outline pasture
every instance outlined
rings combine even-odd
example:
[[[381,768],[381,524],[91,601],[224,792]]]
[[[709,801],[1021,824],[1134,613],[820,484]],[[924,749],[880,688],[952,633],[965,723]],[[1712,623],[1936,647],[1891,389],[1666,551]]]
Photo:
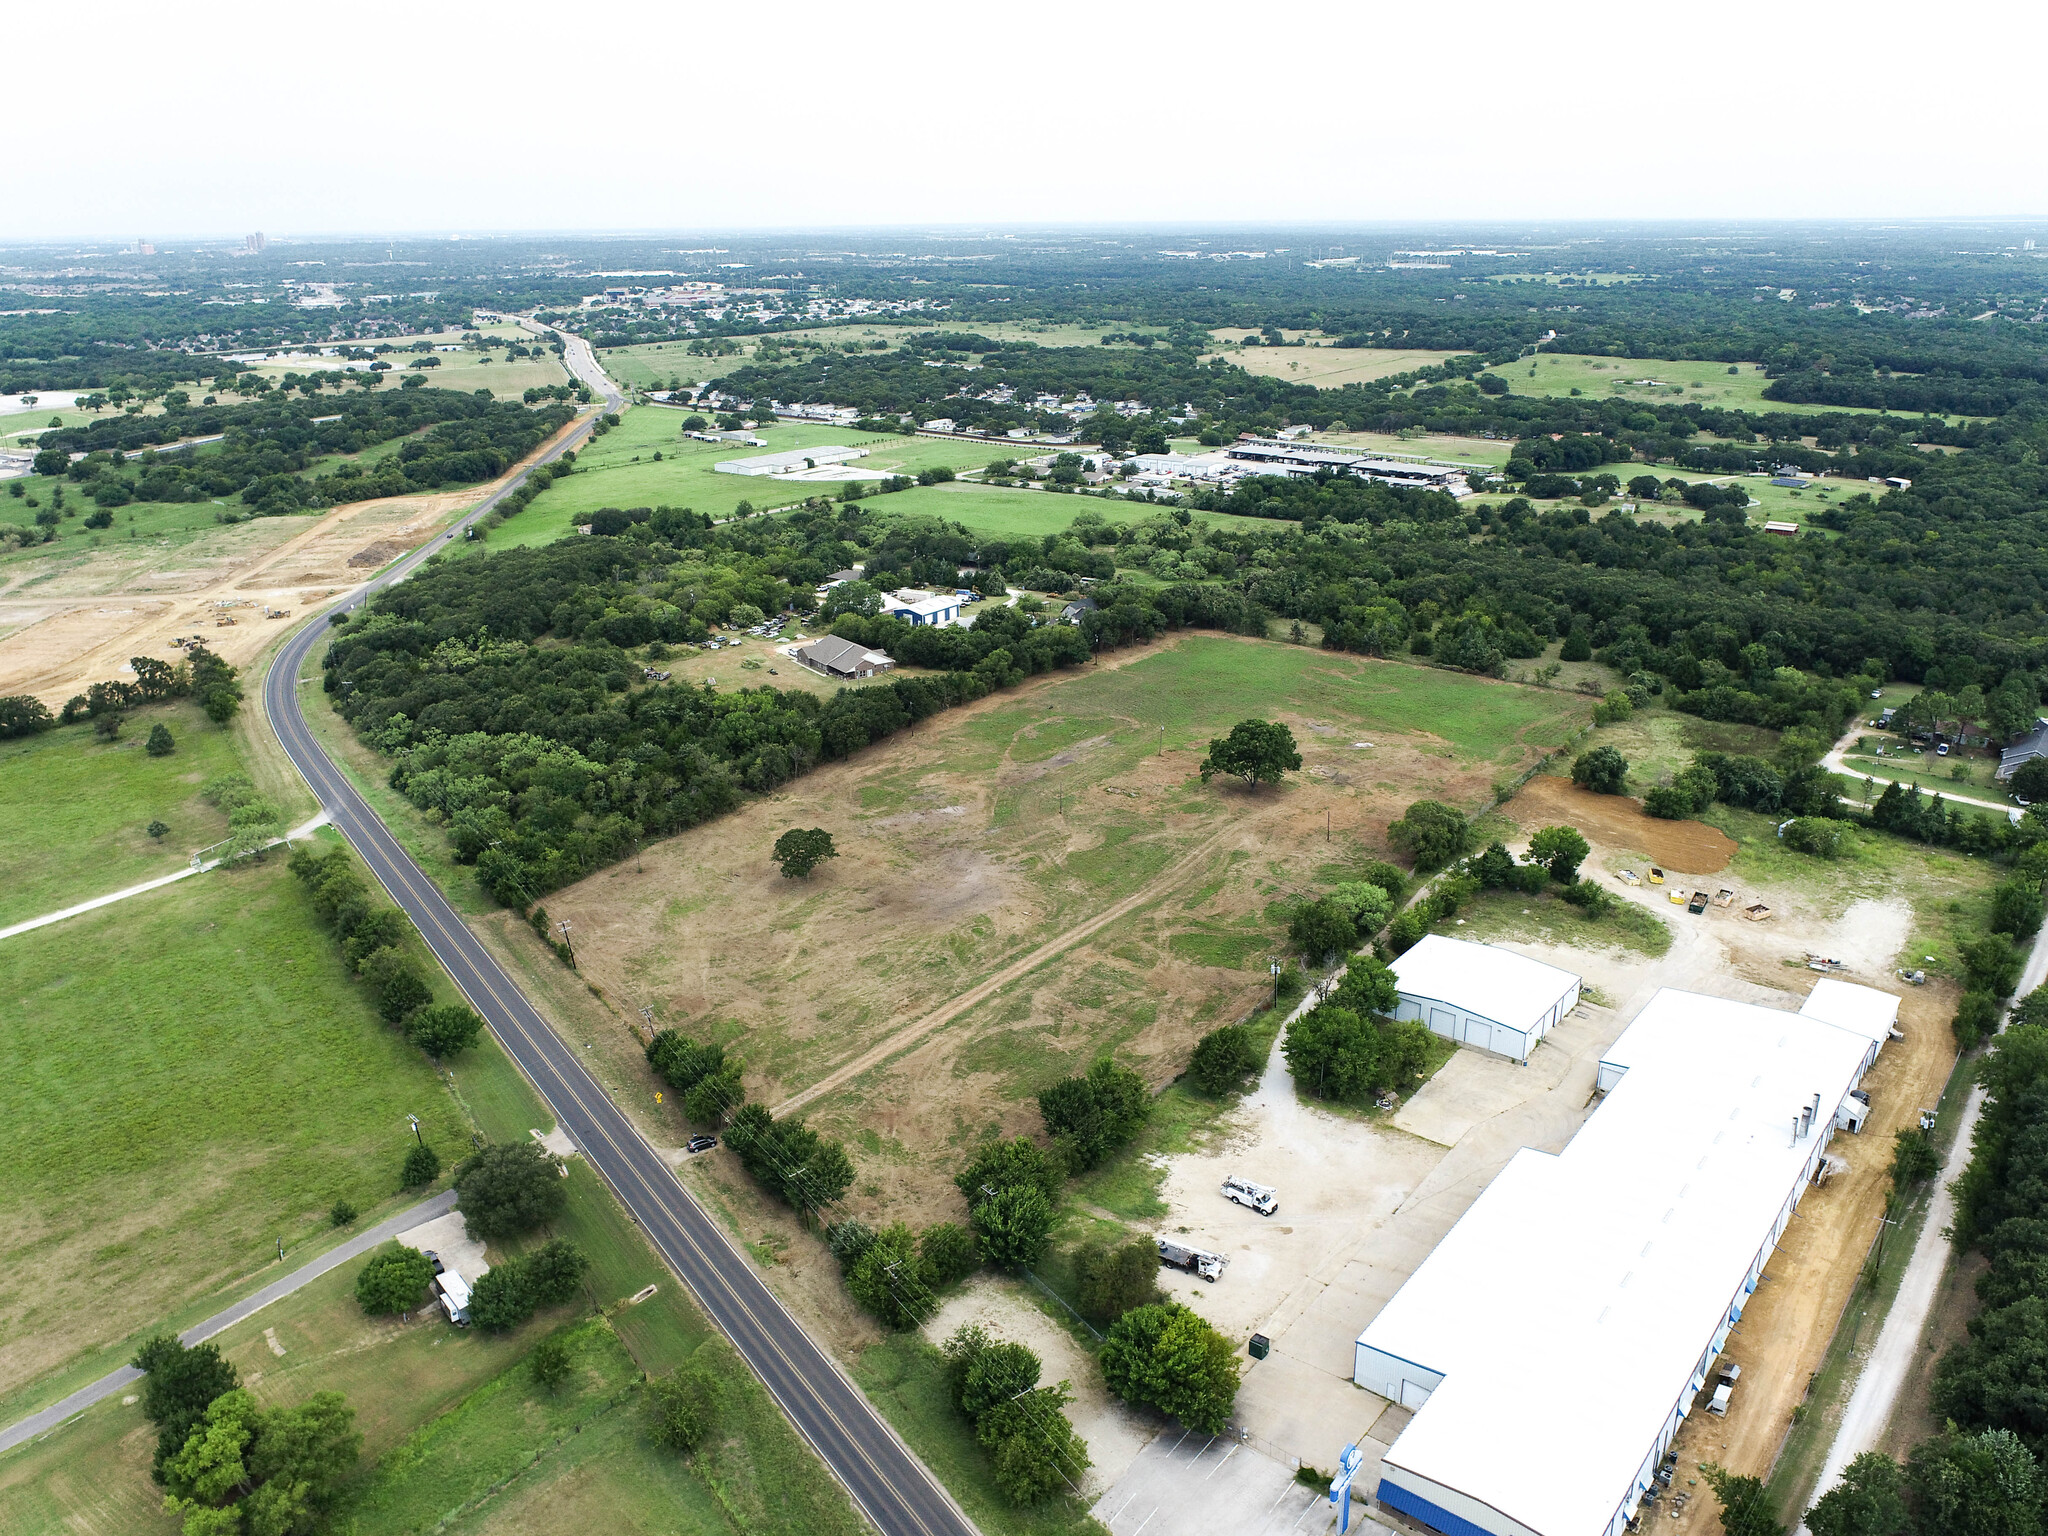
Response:
[[[155,705],[129,714],[118,741],[103,743],[84,722],[0,744],[0,838],[0,865],[8,874],[0,889],[0,927],[184,868],[192,853],[226,836],[226,816],[199,797],[204,781],[239,767],[231,736],[188,702]],[[151,727],[160,722],[170,730],[178,746],[169,757],[150,757],[143,748]],[[171,829],[157,839],[145,831],[156,820]]]
[[[826,765],[732,815],[666,841],[548,898],[549,915],[573,920],[581,977],[628,1016],[647,1005],[660,1023],[718,1039],[746,1061],[749,1096],[771,1105],[810,1094],[807,1113],[848,1141],[862,1172],[853,1212],[870,1221],[959,1215],[949,1175],[960,1149],[991,1130],[1036,1127],[1031,1093],[1109,1050],[1161,1083],[1179,1073],[1197,1036],[1254,1008],[1266,987],[1265,957],[1283,952],[1288,910],[1385,850],[1384,829],[1413,799],[1431,795],[1476,808],[1491,801],[1493,784],[1570,739],[1587,717],[1585,700],[1459,674],[1262,642],[1196,635],[1109,655],[1081,674],[1055,675],[936,718],[846,762]],[[1274,789],[1198,779],[1205,742],[1252,715],[1287,722],[1300,745],[1305,769]],[[767,850],[792,825],[832,830],[841,854],[805,882],[779,878]],[[618,1079],[643,1072],[621,1025],[608,1064]],[[660,1139],[680,1141],[686,1129],[671,1109],[642,1104]]]
[[[1759,363],[1626,358],[1543,352],[1491,370],[1507,381],[1511,393],[1548,396],[1571,395],[1662,403],[1689,403],[1755,412],[1879,414],[1874,408],[1798,404],[1765,399],[1763,391],[1771,381]],[[1899,413],[1902,423],[1918,417]],[[1970,419],[1954,415],[1945,419],[1954,422]]]
[[[741,350],[718,357],[690,353],[685,340],[601,349],[600,358],[607,372],[617,381],[641,389],[667,389],[674,380],[687,387],[706,382],[756,360],[763,346],[787,350],[802,343],[841,349],[850,342],[863,351],[897,350],[909,336],[929,331],[966,332],[1005,342],[1024,341],[1043,348],[1101,347],[1104,334],[1129,335],[1131,328],[1124,325],[1080,326],[1051,322],[950,323],[943,315],[916,318],[913,323],[879,323],[871,317],[857,315],[840,324],[809,326],[758,337],[734,338]],[[1140,331],[1164,336],[1163,328],[1139,327]],[[1118,340],[1111,347],[1128,350],[1136,344]]]
[[[1234,346],[1222,354],[1230,362],[1255,374],[1332,390],[1349,383],[1362,383],[1443,363],[1457,352],[1391,348],[1338,348],[1328,339],[1297,347]],[[1246,333],[1216,333],[1233,339]]]
[[[868,504],[877,515],[928,515],[958,523],[976,533],[1008,539],[1035,537],[1061,533],[1084,511],[1094,512],[1113,525],[1134,522],[1162,511],[1156,504],[983,485],[975,482],[957,481],[930,486],[921,486],[875,499]],[[1274,532],[1294,527],[1292,521],[1241,517],[1195,510],[1191,515],[1198,522],[1222,529]]]
[[[557,482],[488,537],[493,549],[548,543],[571,530],[573,514],[602,507],[686,506],[721,519],[732,515],[741,500],[758,509],[788,505],[814,495],[837,496],[842,481],[795,482],[717,472],[712,466],[721,461],[824,445],[865,447],[869,455],[851,465],[871,484],[891,474],[909,474],[941,464],[960,470],[985,465],[996,451],[990,444],[868,433],[820,425],[786,423],[759,431],[767,448],[729,442],[703,442],[681,435],[686,412],[650,404],[628,410],[617,427],[579,453],[575,473]]]
[[[467,1142],[467,1123],[427,1060],[378,1019],[297,882],[274,854],[265,863],[209,873],[3,942],[9,985],[0,1003],[0,1115],[19,1135],[0,1197],[0,1271],[11,1279],[0,1301],[0,1394],[10,1393],[89,1351],[108,1348],[273,1264],[280,1238],[289,1254],[327,1233],[330,1204],[345,1196],[368,1217],[395,1197],[411,1112],[421,1115],[427,1140],[447,1151]]]

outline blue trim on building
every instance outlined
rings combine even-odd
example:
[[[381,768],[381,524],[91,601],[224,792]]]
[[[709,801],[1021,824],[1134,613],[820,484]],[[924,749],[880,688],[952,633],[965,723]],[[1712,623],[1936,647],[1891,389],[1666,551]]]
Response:
[[[1493,1533],[1465,1518],[1442,1508],[1412,1491],[1383,1478],[1376,1490],[1376,1497],[1379,1502],[1448,1536],[1495,1536]]]

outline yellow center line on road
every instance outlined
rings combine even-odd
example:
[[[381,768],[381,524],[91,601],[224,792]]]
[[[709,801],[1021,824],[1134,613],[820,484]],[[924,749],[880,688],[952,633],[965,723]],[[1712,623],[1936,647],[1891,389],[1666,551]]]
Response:
[[[650,1180],[645,1162],[660,1161],[649,1143],[534,1009],[311,735],[300,706],[296,675],[320,631],[311,624],[280,653],[264,691],[266,711],[289,755],[388,894],[415,919],[456,986],[508,1047],[508,1053],[551,1109],[573,1108],[587,1124],[576,1129],[620,1164],[616,1173],[595,1156],[592,1165],[631,1213],[637,1203],[618,1181],[625,1178],[662,1222],[640,1221],[664,1258],[743,1353],[792,1424],[834,1472],[870,1521],[882,1530],[939,1534],[973,1526],[932,1475],[878,1416],[832,1357],[815,1345],[809,1362],[793,1357],[773,1319],[763,1317],[760,1302],[781,1313],[782,1328],[803,1334],[757,1276],[748,1275],[761,1296],[744,1291],[732,1274],[746,1262],[665,1165],[666,1180]],[[860,1430],[895,1447],[929,1499],[917,1500],[877,1458]],[[819,1370],[853,1402],[869,1409],[862,1425],[850,1424],[816,1375]],[[955,1520],[934,1524],[917,1505],[924,1501]],[[717,1234],[715,1252],[696,1229],[691,1217]],[[875,1494],[897,1507],[886,1520],[874,1505]],[[835,1441],[832,1454],[819,1442],[813,1428]],[[410,567],[399,567],[385,581],[397,580]]]

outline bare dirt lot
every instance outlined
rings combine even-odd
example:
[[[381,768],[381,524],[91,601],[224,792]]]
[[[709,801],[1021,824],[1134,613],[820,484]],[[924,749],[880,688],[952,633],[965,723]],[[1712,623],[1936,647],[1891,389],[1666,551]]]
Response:
[[[1514,814],[1533,825],[1566,824],[1576,826],[1588,839],[1621,852],[1640,852],[1665,869],[1699,875],[1720,873],[1736,853],[1736,842],[1719,830],[1696,821],[1671,821],[1648,816],[1639,801],[1625,796],[1599,794],[1580,788],[1568,779],[1544,775],[1531,780],[1515,801]]]
[[[143,653],[175,662],[172,637],[196,635],[235,666],[245,666],[275,638],[280,622],[264,618],[266,608],[292,612],[354,586],[381,565],[424,542],[449,513],[476,500],[476,491],[356,503],[315,517],[264,519],[230,526],[163,561],[159,550],[113,543],[49,572],[17,566],[0,594],[0,692],[34,694],[54,708],[92,682],[120,678],[129,657]],[[352,562],[366,548],[383,554],[366,565]]]

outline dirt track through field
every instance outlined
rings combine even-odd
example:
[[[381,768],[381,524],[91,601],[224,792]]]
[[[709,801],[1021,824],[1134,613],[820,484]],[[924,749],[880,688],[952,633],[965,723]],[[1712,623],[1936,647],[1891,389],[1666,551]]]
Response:
[[[1726,868],[1737,850],[1737,843],[1719,830],[1696,821],[1672,821],[1649,816],[1638,801],[1628,797],[1593,793],[1561,777],[1541,776],[1531,780],[1516,798],[1515,811],[1533,810],[1548,821],[1530,822],[1531,827],[1552,821],[1576,826],[1592,839],[1615,848],[1642,852],[1665,869],[1695,875],[1715,874]]]
[[[1021,977],[1090,937],[1114,921],[1155,900],[1179,882],[1191,866],[1197,864],[1237,831],[1227,825],[1174,862],[1146,887],[1043,944],[972,989],[893,1034],[857,1058],[772,1108],[777,1117],[795,1110],[880,1065]]]

